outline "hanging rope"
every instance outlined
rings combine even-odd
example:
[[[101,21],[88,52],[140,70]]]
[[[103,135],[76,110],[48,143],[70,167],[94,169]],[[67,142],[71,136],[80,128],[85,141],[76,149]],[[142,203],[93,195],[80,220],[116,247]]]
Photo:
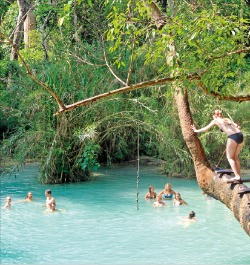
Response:
[[[220,165],[220,161],[221,163],[222,158],[224,155],[226,151],[226,149],[225,149],[218,162],[215,166],[217,169]]]
[[[137,98],[137,108],[136,106],[137,110],[137,180],[136,178],[137,182],[136,181],[137,185],[137,191],[136,196],[137,208],[137,212],[139,209],[139,188],[140,172],[140,164],[139,149],[140,145],[139,136],[140,131],[138,130],[140,129],[139,124],[139,105],[138,96]]]

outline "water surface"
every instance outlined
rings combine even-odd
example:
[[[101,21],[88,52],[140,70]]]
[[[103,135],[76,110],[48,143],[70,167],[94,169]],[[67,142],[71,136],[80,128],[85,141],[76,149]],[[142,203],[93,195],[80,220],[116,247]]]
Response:
[[[73,184],[48,185],[38,184],[36,177],[38,168],[34,165],[29,165],[22,172],[1,177],[1,264],[145,264],[250,264],[250,244],[249,237],[240,226],[229,209],[219,202],[203,195],[196,181],[166,177],[147,167],[140,168],[139,196],[138,211],[136,202],[137,184],[137,169],[132,167],[108,169],[103,168],[97,171],[95,181]],[[171,183],[175,191],[180,192],[184,200],[188,202],[188,205],[178,206],[173,206],[172,201],[167,201],[167,207],[157,208],[152,207],[153,201],[144,201],[144,196],[148,190],[149,185],[154,185],[157,193],[161,191],[167,182]],[[44,191],[50,188],[57,202],[58,211],[54,213],[44,211],[45,200]],[[192,210],[196,211],[197,222],[187,225],[182,223],[182,217],[187,215]],[[2,209],[7,195],[12,197],[13,204],[10,210]],[[33,193],[34,202],[17,202],[24,198],[29,190]]]

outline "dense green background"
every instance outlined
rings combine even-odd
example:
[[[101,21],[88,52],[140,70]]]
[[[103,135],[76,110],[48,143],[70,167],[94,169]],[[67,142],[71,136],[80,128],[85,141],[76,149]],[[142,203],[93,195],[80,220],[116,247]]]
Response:
[[[237,96],[249,94],[250,59],[249,52],[237,53],[231,56],[224,56],[226,53],[249,47],[249,31],[250,5],[248,1],[213,1],[214,5],[209,1],[181,1],[169,1],[163,19],[167,24],[158,30],[152,22],[142,1],[59,1],[53,5],[43,0],[35,2],[36,29],[30,32],[30,48],[25,48],[23,42],[20,48],[20,53],[38,79],[43,82],[58,94],[65,104],[70,104],[123,86],[111,72],[111,68],[118,78],[126,81],[132,55],[133,65],[129,84],[166,77],[173,73],[177,73],[182,76],[192,73],[206,72],[203,76],[203,82],[209,90],[207,95],[195,83],[183,78],[182,83],[188,88],[190,105],[194,121],[198,128],[208,123],[212,118],[211,114],[214,109],[222,109],[225,116],[229,115],[240,125],[245,136],[245,145],[240,157],[243,168],[250,168],[250,107],[249,102],[238,103],[230,100],[222,100],[208,93],[226,96]],[[140,155],[150,156],[164,160],[164,171],[168,174],[179,174],[184,177],[194,175],[192,159],[182,136],[176,108],[173,98],[172,84],[157,86],[120,94],[74,110],[62,115],[52,116],[58,109],[56,102],[48,92],[31,80],[21,62],[10,60],[11,46],[3,40],[0,46],[0,147],[0,166],[4,167],[11,161],[18,165],[30,160],[41,162],[41,180],[45,182],[62,182],[86,180],[101,162],[109,166],[115,163],[136,159],[137,153],[137,143],[139,131]],[[217,165],[225,149],[226,136],[215,128],[199,136],[212,165]],[[1,31],[8,38],[16,27],[18,12],[17,1],[0,3]],[[177,59],[171,66],[165,61],[170,41],[174,41],[178,52]],[[43,47],[42,26],[46,35],[47,51]],[[219,164],[224,167],[229,166],[224,155]]]

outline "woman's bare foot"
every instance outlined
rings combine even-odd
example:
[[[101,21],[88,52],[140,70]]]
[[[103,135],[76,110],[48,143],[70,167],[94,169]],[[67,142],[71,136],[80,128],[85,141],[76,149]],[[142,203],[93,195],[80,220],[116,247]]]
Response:
[[[234,177],[229,180],[231,181],[240,181],[241,179],[241,177],[239,176],[235,177]]]

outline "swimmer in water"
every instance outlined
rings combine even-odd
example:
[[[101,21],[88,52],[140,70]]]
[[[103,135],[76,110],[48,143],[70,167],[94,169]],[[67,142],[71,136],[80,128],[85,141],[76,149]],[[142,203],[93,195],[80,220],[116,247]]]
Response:
[[[154,190],[154,186],[149,186],[149,192],[145,195],[145,199],[155,199],[156,197],[156,192]]]
[[[182,222],[183,224],[188,225],[193,222],[196,222],[197,220],[195,217],[196,215],[194,211],[191,211],[188,216],[189,217],[184,216],[186,217],[183,217]]]
[[[157,195],[163,197],[163,199],[172,199],[173,197],[176,193],[172,188],[172,185],[170,183],[166,183],[164,190],[163,190]]]
[[[12,197],[8,196],[6,198],[6,203],[4,207],[2,207],[6,209],[7,208],[11,208],[11,198]]]
[[[46,201],[46,206],[49,210],[51,208],[51,204],[54,203],[55,204],[56,203],[54,197],[52,197],[52,194],[51,189],[50,191],[49,189],[45,191]]]
[[[165,202],[162,201],[162,196],[157,196],[157,201],[153,203],[153,207],[161,207],[166,205]]]
[[[32,201],[33,197],[32,193],[30,192],[28,192],[27,194],[27,198],[26,196],[25,201],[30,202]]]
[[[181,198],[181,194],[180,193],[176,193],[175,198],[173,202],[174,205],[183,205],[188,203]]]

